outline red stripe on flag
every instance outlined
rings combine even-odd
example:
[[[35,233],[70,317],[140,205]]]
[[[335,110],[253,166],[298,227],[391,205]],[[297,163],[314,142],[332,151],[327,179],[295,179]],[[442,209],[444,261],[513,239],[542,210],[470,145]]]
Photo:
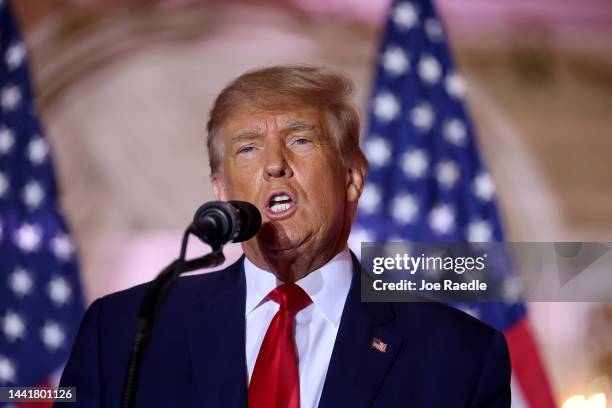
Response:
[[[508,342],[513,373],[522,392],[526,401],[530,407],[539,408],[552,408],[556,407],[549,382],[541,361],[534,339],[526,319],[521,319],[511,328],[504,333]]]

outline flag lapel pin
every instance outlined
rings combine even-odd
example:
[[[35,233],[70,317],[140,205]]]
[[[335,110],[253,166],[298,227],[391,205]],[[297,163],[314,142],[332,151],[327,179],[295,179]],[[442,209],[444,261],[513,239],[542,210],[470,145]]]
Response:
[[[387,348],[387,343],[382,342],[381,340],[375,337],[372,340],[371,348],[373,348],[377,350],[382,353],[385,353]]]

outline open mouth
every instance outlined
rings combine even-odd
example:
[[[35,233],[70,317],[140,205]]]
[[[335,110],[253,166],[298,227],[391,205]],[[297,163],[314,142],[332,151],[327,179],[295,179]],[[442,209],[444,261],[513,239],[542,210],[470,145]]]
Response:
[[[285,211],[289,209],[292,205],[292,201],[289,196],[285,194],[280,194],[282,195],[277,195],[272,198],[269,204],[269,207],[273,213],[280,213]]]
[[[278,218],[283,217],[293,212],[296,208],[296,201],[293,195],[286,191],[274,191],[269,194],[266,207],[265,206],[264,211],[269,218]]]

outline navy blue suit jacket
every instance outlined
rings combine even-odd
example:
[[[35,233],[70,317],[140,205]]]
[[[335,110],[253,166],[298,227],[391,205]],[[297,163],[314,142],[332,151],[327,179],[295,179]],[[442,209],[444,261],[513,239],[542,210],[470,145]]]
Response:
[[[323,408],[350,407],[510,407],[510,362],[506,343],[502,334],[468,315],[438,303],[361,303],[359,263],[354,259],[353,279],[344,310],[319,405]],[[144,354],[137,403],[138,407],[247,407],[247,392],[245,351],[245,310],[246,288],[242,259],[224,270],[200,275],[180,278],[161,311]],[[136,314],[145,291],[145,284],[96,300],[87,311],[61,379],[61,386],[76,386],[77,404],[69,403],[70,407],[119,407]],[[385,353],[371,347],[373,336],[388,344]]]

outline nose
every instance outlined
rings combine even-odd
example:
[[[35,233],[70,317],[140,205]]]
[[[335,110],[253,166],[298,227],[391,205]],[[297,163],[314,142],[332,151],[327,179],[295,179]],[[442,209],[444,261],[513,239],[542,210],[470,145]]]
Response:
[[[275,178],[292,177],[293,173],[291,167],[286,159],[286,153],[284,149],[285,147],[281,141],[274,141],[266,145],[264,157],[264,179],[269,181]]]

